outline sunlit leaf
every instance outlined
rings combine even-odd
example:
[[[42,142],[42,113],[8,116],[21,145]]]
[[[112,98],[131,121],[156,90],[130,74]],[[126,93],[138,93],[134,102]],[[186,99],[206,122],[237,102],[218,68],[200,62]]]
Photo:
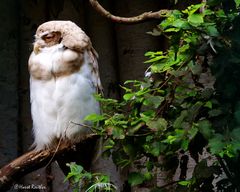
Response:
[[[83,119],[87,121],[97,122],[105,119],[105,117],[101,115],[97,114],[91,114],[87,116]]]
[[[165,32],[176,32],[180,31],[180,28],[170,27],[172,28],[168,28],[163,31]]]
[[[193,14],[197,11],[206,4],[204,3],[200,3],[202,4],[197,4],[189,6],[186,10],[182,11],[183,13],[187,13],[188,15],[192,15]]]
[[[126,95],[125,93],[123,97],[125,101],[129,101],[129,100],[133,99],[133,98],[135,95],[135,93],[126,93]]]
[[[150,180],[154,177],[153,176],[151,172],[145,172],[144,175],[144,179],[146,180]]]
[[[188,148],[189,144],[189,140],[183,140],[181,144],[181,147],[185,152]]]
[[[204,22],[203,17],[203,15],[199,14],[191,14],[193,15],[189,15],[188,20],[189,23],[195,25],[199,25],[203,23]]]
[[[185,181],[179,181],[178,184],[184,186],[189,186],[191,184],[191,180],[187,180]]]
[[[210,109],[212,109],[212,102],[211,101],[207,101],[204,105],[206,107]]]
[[[189,29],[190,27],[187,21],[186,21],[182,19],[178,19],[176,20],[171,24],[175,27],[181,29]]]
[[[239,6],[240,4],[240,0],[234,0],[237,6]]]
[[[144,62],[145,63],[151,63],[162,60],[163,59],[167,58],[168,57],[163,55],[161,56],[156,56],[152,58],[151,59]]]

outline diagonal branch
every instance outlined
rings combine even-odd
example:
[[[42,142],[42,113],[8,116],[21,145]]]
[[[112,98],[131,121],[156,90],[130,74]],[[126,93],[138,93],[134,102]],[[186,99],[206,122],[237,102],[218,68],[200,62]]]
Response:
[[[151,12],[145,12],[137,16],[129,17],[122,17],[113,15],[108,11],[101,6],[97,0],[89,0],[89,1],[93,8],[103,16],[113,21],[114,22],[126,24],[134,24],[144,22],[150,20],[156,19],[160,19],[164,17],[165,17],[171,13],[171,10],[163,9],[155,12],[149,11]]]
[[[72,144],[68,142],[62,142],[57,149],[48,149],[40,151],[37,151],[33,150],[22,155],[0,169],[0,191],[6,191],[11,188],[11,185],[18,180],[23,176],[27,174],[45,166],[49,164],[50,161],[52,161],[56,160],[62,156],[60,155],[62,155],[69,152],[76,151],[76,146],[85,142],[89,142],[90,140],[94,140],[98,138],[98,136],[94,134],[91,134],[84,138],[78,143],[76,144]]]

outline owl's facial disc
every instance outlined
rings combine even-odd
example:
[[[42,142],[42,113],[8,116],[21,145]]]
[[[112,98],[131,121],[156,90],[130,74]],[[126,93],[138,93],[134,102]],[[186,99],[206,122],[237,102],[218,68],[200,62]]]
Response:
[[[38,54],[41,49],[45,47],[50,47],[55,45],[61,43],[62,39],[61,33],[59,32],[50,32],[46,31],[46,32],[41,33],[43,34],[38,34],[36,35],[36,39],[34,44],[34,48],[33,50],[35,54]]]

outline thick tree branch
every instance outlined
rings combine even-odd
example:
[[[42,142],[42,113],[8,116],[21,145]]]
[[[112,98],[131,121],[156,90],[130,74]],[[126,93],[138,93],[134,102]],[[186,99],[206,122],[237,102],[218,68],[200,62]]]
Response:
[[[108,11],[101,6],[97,0],[89,0],[89,1],[93,8],[97,11],[103,16],[113,21],[114,22],[126,24],[134,24],[143,22],[154,19],[160,19],[167,16],[167,15],[171,13],[171,10],[163,9],[155,12],[149,11],[151,12],[145,12],[137,16],[131,17],[122,17],[113,15]]]
[[[49,164],[50,161],[53,161],[57,159],[62,155],[68,152],[75,151],[76,151],[76,146],[85,142],[89,142],[91,140],[95,140],[99,137],[98,136],[94,134],[92,134],[83,139],[82,140],[82,141],[76,144],[72,144],[68,142],[62,142],[56,150],[56,148],[39,151],[37,151],[33,150],[22,155],[0,169],[0,191],[5,191],[9,189],[13,183],[23,176],[31,172],[36,170]]]

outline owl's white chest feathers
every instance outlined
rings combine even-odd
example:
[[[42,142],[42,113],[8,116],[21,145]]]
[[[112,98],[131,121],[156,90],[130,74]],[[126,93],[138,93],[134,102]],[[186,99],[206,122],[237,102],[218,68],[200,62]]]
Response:
[[[86,115],[93,113],[99,113],[99,105],[94,96],[95,90],[91,77],[91,60],[87,52],[87,51],[82,55],[70,50],[66,49],[60,44],[54,46],[42,49],[39,54],[32,53],[29,60],[30,72],[31,75],[30,80],[31,108],[36,149],[42,149],[50,146],[54,139],[62,137],[67,138],[72,140],[81,138],[81,136],[90,132],[89,128],[76,124],[82,124],[87,123],[83,121]]]

